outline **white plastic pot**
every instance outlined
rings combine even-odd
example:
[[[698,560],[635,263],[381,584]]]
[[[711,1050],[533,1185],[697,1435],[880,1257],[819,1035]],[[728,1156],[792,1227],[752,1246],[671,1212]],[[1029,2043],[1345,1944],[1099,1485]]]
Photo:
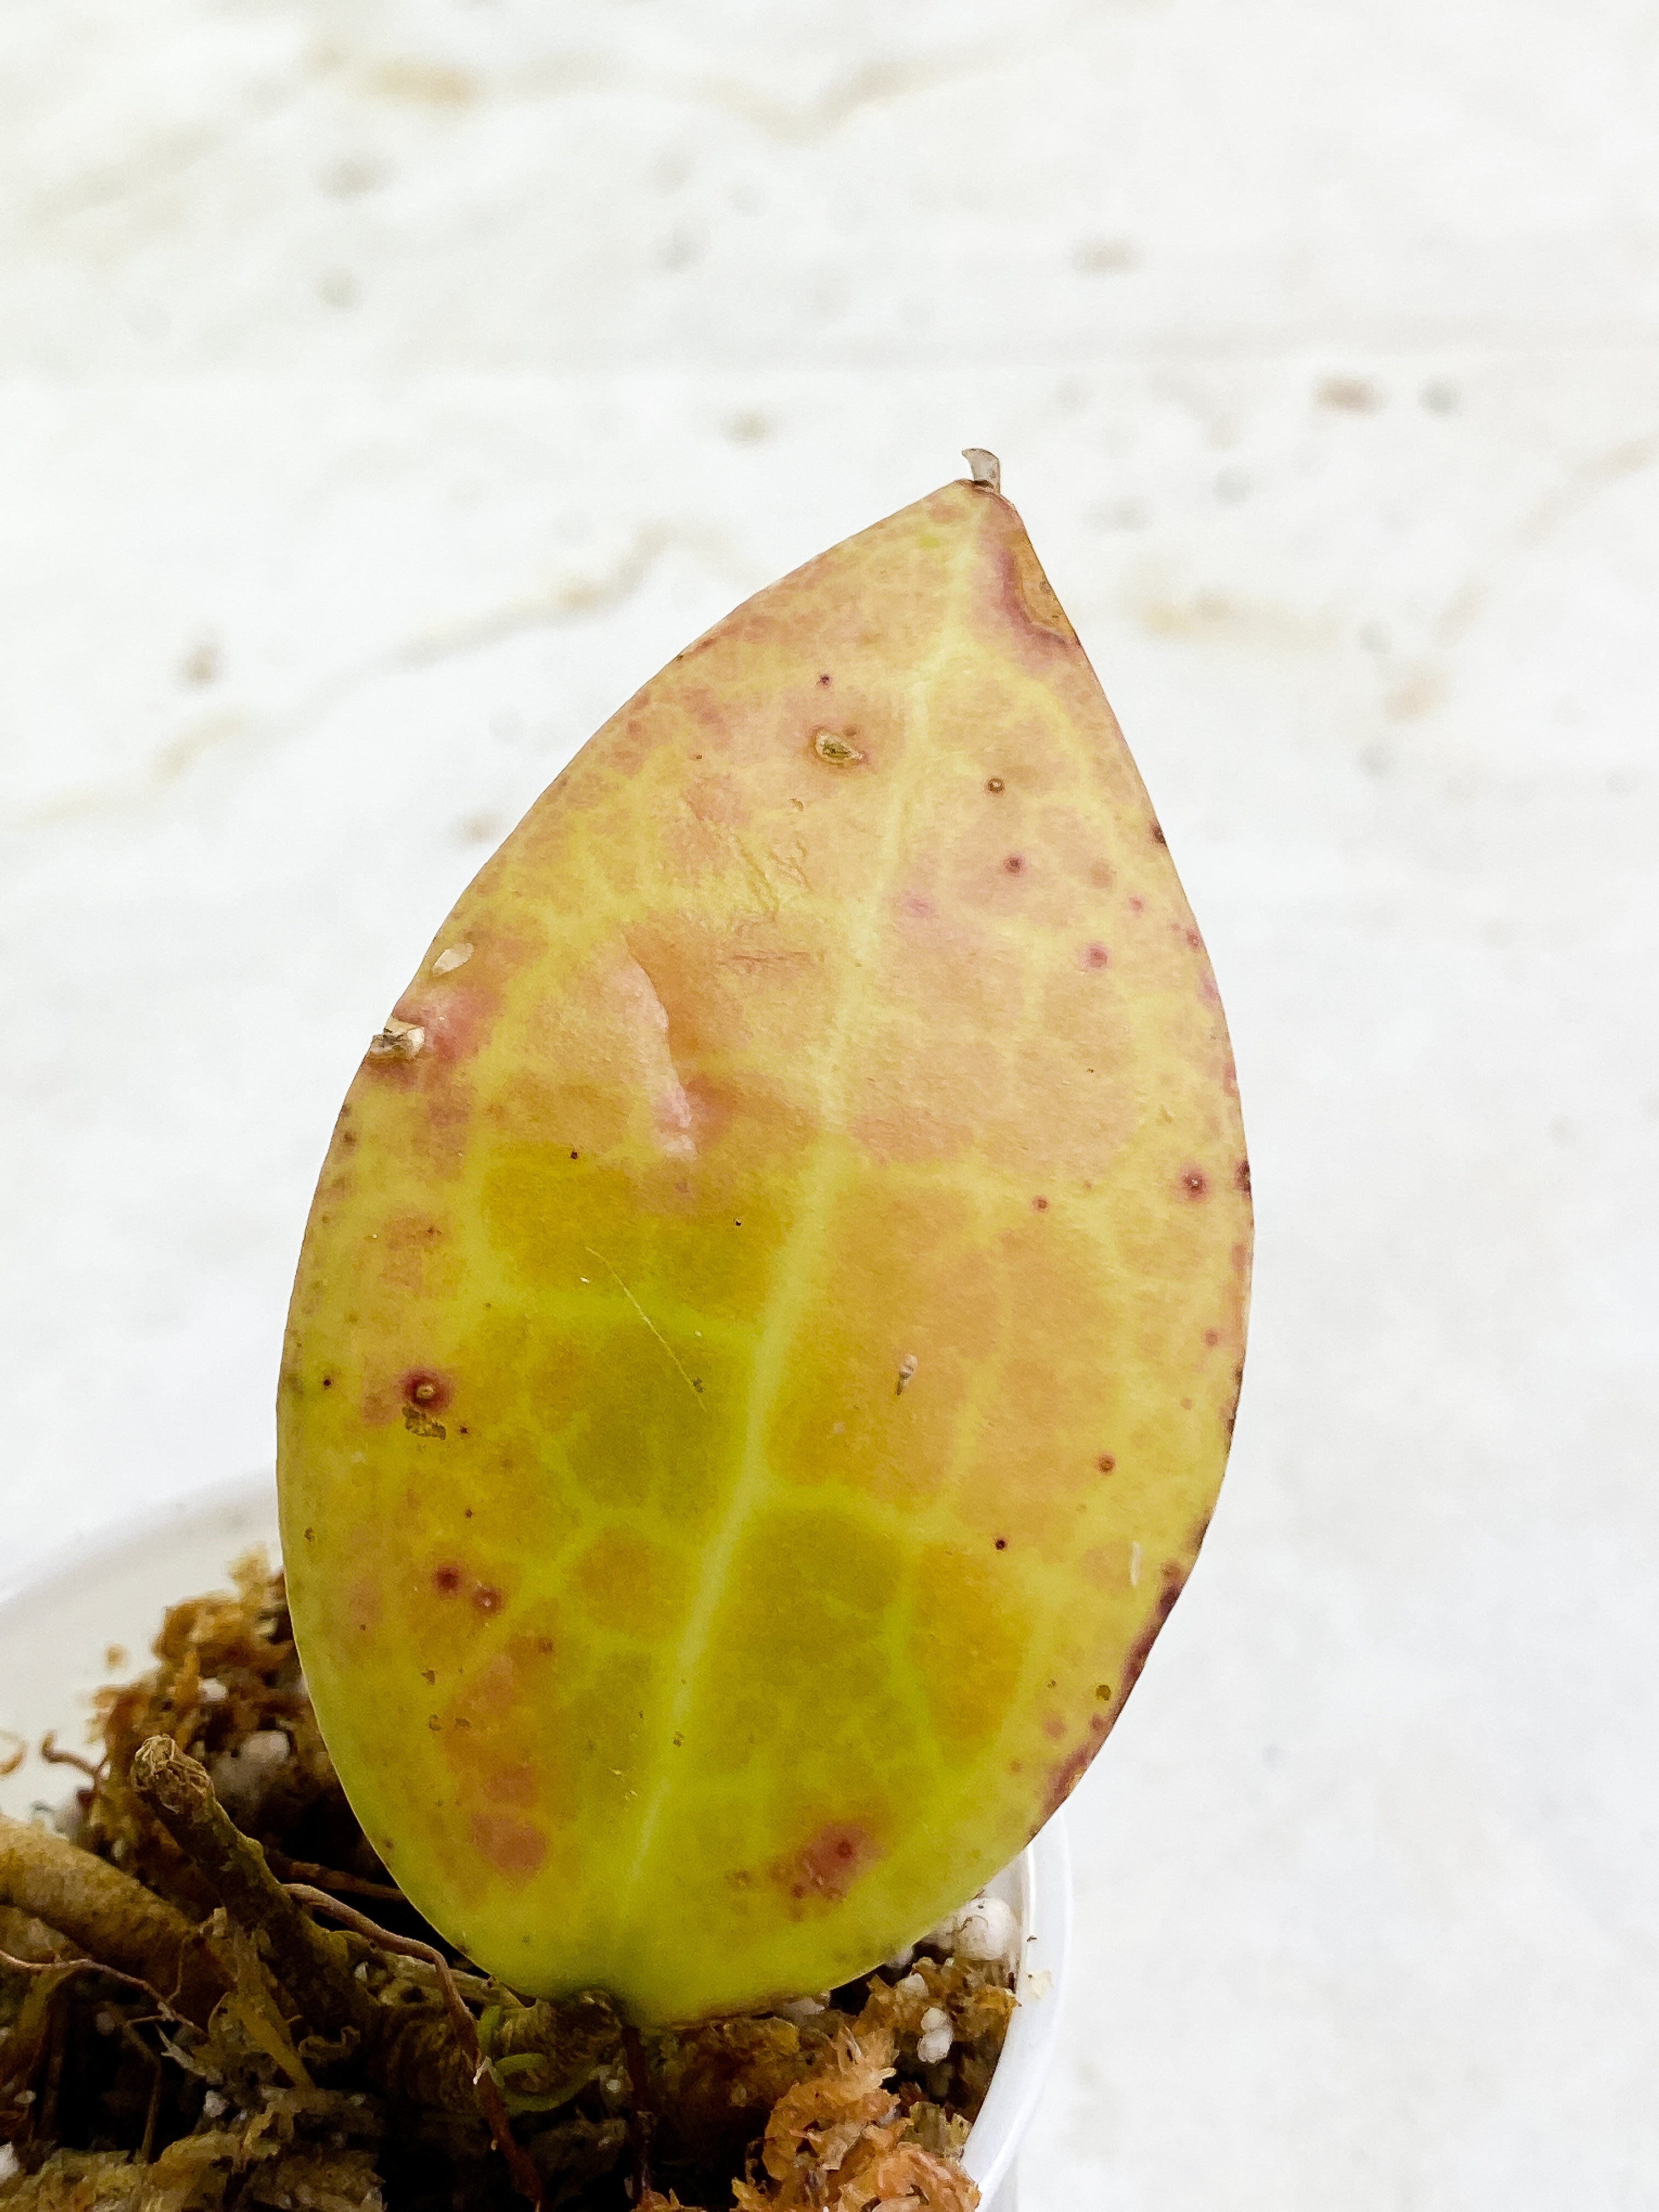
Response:
[[[92,1691],[142,1671],[164,1608],[184,1597],[228,1586],[227,1568],[238,1553],[262,1542],[277,1557],[275,1489],[266,1478],[252,1478],[139,1516],[63,1551],[21,1580],[0,1568],[0,1729],[30,1747],[21,1767],[0,1781],[0,1811],[26,1818],[36,1804],[57,1805],[66,1796],[65,1771],[39,1760],[40,1737],[54,1729],[66,1748],[82,1748]],[[985,2212],[1016,2212],[1016,2158],[1053,2060],[1070,1938],[1072,1875],[1062,1820],[1057,1816],[991,1887],[1016,1912],[1021,1940],[1018,2001],[994,2080],[968,2145],[965,2163],[981,2188]],[[0,1735],[0,1759],[16,1746]]]

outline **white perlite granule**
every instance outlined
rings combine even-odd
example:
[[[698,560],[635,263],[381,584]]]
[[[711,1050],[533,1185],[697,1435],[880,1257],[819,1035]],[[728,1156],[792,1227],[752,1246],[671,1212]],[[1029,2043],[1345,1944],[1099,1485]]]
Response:
[[[940,1923],[923,1940],[927,1945],[964,1959],[987,1962],[1000,1960],[1012,1965],[1018,1951],[1018,1923],[1012,1909],[1002,1899],[981,1893]]]
[[[821,2014],[828,2009],[828,1996],[801,1998],[782,2005],[777,2008],[781,2015],[799,2024],[803,2023]]]
[[[1018,1929],[1015,1914],[1008,1903],[994,1896],[982,1896],[971,1900],[957,1917],[954,1942],[957,1955],[980,1961],[1012,1960],[1018,1948]]]
[[[252,1733],[235,1751],[221,1754],[212,1761],[210,1773],[216,1791],[226,1809],[246,1824],[256,1817],[278,1768],[289,1758],[291,1746],[285,1733],[272,1729]]]

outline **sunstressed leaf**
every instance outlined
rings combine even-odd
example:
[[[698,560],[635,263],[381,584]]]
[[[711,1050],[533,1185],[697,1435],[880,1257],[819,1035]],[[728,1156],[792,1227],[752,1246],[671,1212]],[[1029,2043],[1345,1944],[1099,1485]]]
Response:
[[[923,1929],[1010,1858],[1069,1790],[1109,1729],[1193,1561],[1224,1468],[1242,1358],[1250,1234],[1248,1182],[1229,1047],[1210,968],[1152,810],[1105,700],[1012,508],[991,488],[957,483],[843,544],[745,604],[656,676],[578,756],[459,900],[354,1080],[321,1177],[295,1291],[279,1407],[283,1529],[295,1626],[319,1719],[352,1803],[405,1890],[469,1954],[526,1991],[605,1985],[647,2021],[734,2008],[838,1984]]]

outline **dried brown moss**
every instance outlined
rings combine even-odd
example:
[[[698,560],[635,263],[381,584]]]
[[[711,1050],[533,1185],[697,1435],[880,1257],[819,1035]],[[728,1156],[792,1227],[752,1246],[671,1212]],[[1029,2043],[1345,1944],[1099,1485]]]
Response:
[[[324,1869],[336,1878],[327,1886],[390,1901],[398,1894],[349,1808],[317,1727],[295,1649],[282,1576],[270,1574],[262,1553],[254,1552],[232,1567],[235,1592],[188,1600],[168,1609],[153,1649],[156,1667],[132,1683],[97,1693],[97,1735],[103,1756],[84,1805],[77,1841],[137,1876],[154,1893],[200,1913],[215,1901],[131,1784],[133,1758],[145,1740],[164,1735],[207,1766],[220,1800],[243,1832],[261,1844],[283,1879],[310,1880]]]
[[[403,1899],[350,1814],[318,1732],[295,1651],[281,1578],[255,1556],[237,1565],[234,1593],[186,1601],[166,1614],[148,1674],[97,1699],[98,1758],[71,1813],[71,1839],[0,1822],[0,2207],[12,2212],[485,2212],[537,2196],[556,2212],[665,2212],[674,2205],[747,2212],[969,2212],[979,2199],[959,2155],[994,2069],[1013,2002],[1001,1966],[927,1954],[839,1992],[824,2004],[630,2037],[604,1994],[533,2004],[466,1970]],[[158,1736],[203,1764],[222,1805],[281,1883],[309,1883],[360,1909],[398,1938],[439,1947],[438,1961],[393,1950],[350,1926],[312,1948],[337,1984],[300,2002],[294,1956],[262,1922],[275,1887],[241,1846],[240,1888],[199,1840],[184,1849],[132,1779],[136,1754]],[[948,2055],[925,2063],[917,2048],[945,2020],[951,2031]],[[164,1744],[139,1763],[143,1775],[181,1771]],[[462,2054],[475,2048],[487,2064],[481,2107]],[[491,2127],[508,2132],[507,2157],[491,2148]]]

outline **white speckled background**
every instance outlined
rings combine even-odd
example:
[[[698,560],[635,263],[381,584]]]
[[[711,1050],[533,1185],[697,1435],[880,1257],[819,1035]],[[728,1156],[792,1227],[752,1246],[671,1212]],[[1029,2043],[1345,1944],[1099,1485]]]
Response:
[[[8,1565],[147,1498],[264,1462],[281,1316],[311,1183],[347,1076],[453,894],[575,745],[661,661],[752,587],[957,471],[962,444],[989,444],[1134,744],[1211,945],[1235,1030],[1260,1205],[1257,1317],[1232,1477],[1203,1560],[1119,1732],[1073,1803],[1082,1933],[1063,2063],[1025,2166],[1026,2212],[1624,2212],[1658,2202],[1659,1528],[1654,1510],[1659,619],[1659,13],[1650,0],[921,0],[780,7],[748,0],[11,0],[0,21],[0,1117]]]

